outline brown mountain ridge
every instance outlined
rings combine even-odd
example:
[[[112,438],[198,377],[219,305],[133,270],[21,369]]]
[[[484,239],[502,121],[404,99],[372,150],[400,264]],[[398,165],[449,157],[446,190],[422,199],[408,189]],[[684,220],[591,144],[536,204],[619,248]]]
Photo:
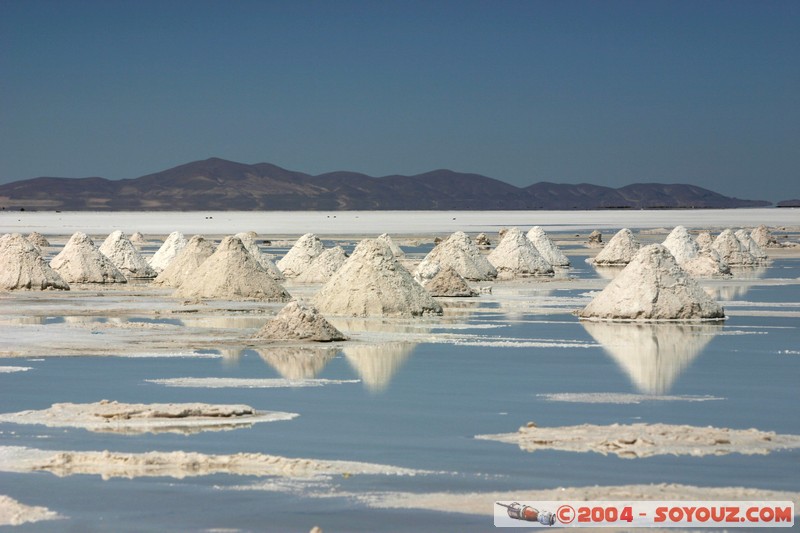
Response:
[[[265,163],[249,165],[215,158],[189,163],[134,179],[112,180],[97,177],[85,178],[40,177],[0,185],[0,207],[5,209],[68,210],[151,210],[174,211],[207,210],[554,210],[599,209],[728,208],[768,206],[770,202],[732,198],[694,185],[678,184],[638,183],[615,189],[591,184],[562,184],[542,182],[522,188],[485,176],[442,169],[412,176],[392,175],[379,178],[343,170],[314,176]]]

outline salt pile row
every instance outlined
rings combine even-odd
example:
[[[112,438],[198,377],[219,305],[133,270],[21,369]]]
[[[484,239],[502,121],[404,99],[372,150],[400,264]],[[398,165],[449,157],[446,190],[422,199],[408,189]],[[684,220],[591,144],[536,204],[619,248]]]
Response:
[[[664,241],[663,244],[672,254],[677,263],[690,275],[694,277],[716,277],[730,274],[730,268],[717,252],[711,248],[701,248],[691,236],[685,226],[676,226]]]
[[[82,232],[76,232],[71,237],[59,254],[55,256],[51,262],[51,266],[69,283],[126,283],[128,278],[117,268],[111,260],[101,252],[90,237]]]
[[[730,229],[726,229],[720,233],[710,246],[710,248],[718,253],[721,259],[729,265],[734,266],[753,266],[765,263],[767,260],[767,255],[763,250],[750,236],[746,231],[742,230],[734,231]]]

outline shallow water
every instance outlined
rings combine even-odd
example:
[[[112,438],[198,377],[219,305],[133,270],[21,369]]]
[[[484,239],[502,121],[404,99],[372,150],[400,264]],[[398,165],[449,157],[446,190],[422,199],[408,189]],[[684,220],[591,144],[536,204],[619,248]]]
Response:
[[[472,300],[467,308],[452,308],[454,319],[385,324],[379,320],[347,323],[366,338],[392,337],[394,342],[355,347],[348,345],[310,361],[306,355],[270,348],[203,351],[212,357],[64,357],[0,358],[0,366],[30,366],[25,372],[0,373],[0,406],[4,412],[46,408],[57,402],[94,402],[104,398],[133,403],[177,402],[242,403],[259,409],[300,413],[295,420],[263,423],[232,431],[191,434],[113,435],[74,429],[0,423],[0,446],[25,446],[42,449],[135,452],[184,450],[215,454],[257,452],[295,457],[365,461],[438,472],[410,477],[357,475],[307,482],[219,474],[185,478],[102,479],[93,475],[55,476],[48,473],[0,473],[2,492],[30,505],[44,505],[70,519],[19,526],[14,531],[198,531],[220,528],[248,531],[306,531],[318,524],[326,531],[485,531],[492,528],[489,500],[485,516],[412,510],[374,510],[350,497],[337,497],[335,493],[366,494],[378,491],[459,492],[670,482],[708,486],[741,486],[800,492],[799,449],[760,456],[656,457],[634,460],[596,454],[547,451],[526,452],[513,445],[474,439],[477,434],[512,432],[531,420],[542,426],[651,422],[748,428],[800,435],[800,419],[792,413],[800,398],[799,318],[753,315],[748,311],[800,311],[800,258],[775,260],[756,283],[741,285],[741,280],[714,282],[715,287],[735,291],[727,303],[735,313],[721,325],[687,326],[583,325],[570,312],[576,302],[589,301],[584,287],[531,285]],[[176,378],[280,378],[288,375],[359,382],[304,388],[184,388],[163,386],[148,380]],[[559,393],[615,393],[715,398],[700,402],[657,400],[625,404],[554,402],[545,395]],[[203,317],[155,318],[136,312],[123,320],[186,327],[254,328],[264,319],[247,315],[208,324]],[[602,278],[576,255],[570,275],[584,282]],[[39,325],[58,325],[64,317],[46,317]],[[455,335],[461,342],[437,342],[441,334]],[[776,278],[795,281],[780,285],[761,284]],[[113,320],[115,316],[92,316],[90,320]]]

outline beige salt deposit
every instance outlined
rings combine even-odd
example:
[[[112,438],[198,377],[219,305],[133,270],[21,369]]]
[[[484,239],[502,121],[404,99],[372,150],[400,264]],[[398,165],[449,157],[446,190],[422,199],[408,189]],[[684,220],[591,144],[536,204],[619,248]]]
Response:
[[[353,253],[341,267],[314,297],[313,302],[322,313],[331,315],[363,317],[368,316],[417,316],[431,314],[442,314],[442,308],[425,289],[416,282],[412,276],[398,261],[384,242],[376,239],[367,239],[358,244]]]
[[[100,252],[91,238],[83,232],[76,232],[71,237],[59,254],[54,257],[50,263],[52,268],[56,271],[69,283],[126,283],[128,278],[114,265],[110,259]]]
[[[257,261],[270,275],[274,280],[279,281],[284,280],[284,276],[274,262],[274,256],[262,252],[256,241],[256,236],[255,232],[245,232],[234,235],[241,240],[245,247]]]
[[[781,246],[770,230],[765,224],[761,224],[750,232],[750,236],[757,245],[762,248],[768,248],[779,247]]]
[[[313,259],[306,269],[295,278],[296,281],[304,283],[325,283],[330,280],[334,273],[345,263],[347,256],[343,248],[337,245],[324,251]]]
[[[16,526],[28,523],[33,523],[48,520],[64,519],[64,517],[55,512],[51,511],[45,507],[37,506],[31,506],[23,504],[6,495],[0,495],[0,526]]]
[[[479,233],[475,238],[475,245],[482,249],[489,249],[491,246],[491,242],[488,236],[484,233]]]
[[[315,258],[324,251],[324,246],[321,240],[315,234],[307,233],[299,238],[292,247],[282,259],[278,261],[277,265],[285,277],[291,278],[296,277],[306,270]]]
[[[405,254],[399,245],[398,246],[388,233],[384,233],[377,237],[377,239],[382,240],[390,249],[395,257],[399,259],[405,255]]]
[[[133,244],[141,245],[146,243],[147,242],[145,238],[141,232],[137,231],[131,235],[130,240]]]
[[[491,280],[497,276],[497,270],[481,253],[479,249],[465,233],[457,231],[445,240],[435,246],[423,260],[429,263],[436,263],[441,267],[450,266],[464,278],[471,281]]]
[[[521,276],[544,276],[553,275],[554,271],[552,265],[542,256],[534,245],[519,228],[515,227],[508,230],[496,248],[487,257],[488,261],[494,266],[498,273],[498,277],[511,278]]]
[[[604,245],[602,238],[602,233],[597,230],[593,230],[590,234],[586,243],[586,247],[592,248],[603,247]]]
[[[743,245],[739,239],[731,229],[726,229],[719,234],[710,247],[718,253],[721,259],[731,266],[756,266],[760,261],[750,253],[749,249]]]
[[[184,298],[198,298],[239,300],[288,301],[291,297],[258,263],[254,257],[248,252],[239,238],[228,236],[223,239],[213,254],[200,265],[175,291],[174,296]]]
[[[724,311],[675,261],[674,257],[663,245],[654,244],[642,248],[628,265],[582,310],[577,314],[582,318],[608,320],[685,320],[724,319]]]
[[[604,265],[608,266],[619,265],[624,265],[630,262],[641,246],[639,242],[633,235],[630,229],[624,228],[615,234],[612,238],[591,262],[597,265]]]
[[[75,427],[97,432],[128,434],[159,433],[165,432],[180,433],[192,433],[201,431],[231,429],[238,427],[248,427],[254,423],[289,420],[299,415],[292,413],[266,411],[260,412],[247,405],[216,405],[200,403],[160,404],[132,404],[103,400],[99,402],[85,404],[65,403],[53,404],[50,408],[42,410],[32,410],[13,413],[0,414],[0,421],[19,424],[34,424],[52,427]]]
[[[207,259],[213,254],[215,248],[212,242],[199,235],[195,235],[188,241],[186,246],[177,254],[166,268],[155,278],[154,283],[164,285],[170,287],[178,287],[185,281],[191,278],[196,269]]]
[[[285,306],[275,317],[271,319],[254,335],[254,339],[278,341],[306,341],[321,342],[342,341],[348,338],[329,323],[318,311],[315,307],[298,301],[292,301]]]
[[[425,282],[424,287],[433,297],[473,297],[479,294],[472,289],[466,280],[461,276],[450,266],[444,266],[430,279]]]
[[[768,259],[766,252],[753,240],[748,232],[743,229],[739,229],[734,234],[744,249],[748,250],[749,252],[756,260],[760,264],[766,263]]]
[[[735,453],[750,455],[765,455],[775,451],[800,448],[800,435],[784,435],[752,429],[742,430],[735,429],[681,425],[636,423],[628,425],[615,424],[604,426],[588,424],[558,427],[536,427],[535,423],[521,428],[515,433],[487,435],[478,435],[477,439],[517,444],[523,451],[551,450],[600,453],[604,455],[612,454],[622,458],[640,458],[661,455],[688,455],[697,457],[709,455],[724,455]]]
[[[0,239],[0,290],[45,290],[50,289],[69,290],[69,285],[58,272],[53,269],[42,257],[38,248],[26,240],[22,235],[15,233],[3,235]]]
[[[684,226],[676,226],[662,243],[672,254],[676,261],[690,276],[702,278],[724,276],[730,274],[730,267],[722,261],[716,251],[709,249],[701,249]]]
[[[26,238],[31,244],[39,248],[45,248],[51,246],[49,242],[41,233],[34,231],[29,234]]]
[[[534,226],[527,232],[527,237],[534,245],[543,258],[554,267],[570,267],[570,261],[540,226]]]
[[[714,239],[709,231],[704,230],[699,233],[695,239],[695,241],[698,246],[700,250],[711,249]]]
[[[107,256],[118,269],[128,278],[155,278],[157,274],[122,231],[116,230],[108,236],[100,247],[100,252]]]
[[[149,260],[149,265],[158,273],[162,272],[187,244],[185,236],[180,231],[175,231],[170,234],[161,246]]]
[[[132,453],[122,453],[107,451],[54,451],[12,446],[0,446],[0,471],[11,472],[23,472],[46,471],[60,477],[80,474],[101,476],[105,479],[118,478],[161,477],[183,478],[216,474],[253,476],[272,476],[288,478],[306,479],[339,475],[381,475],[412,476],[430,473],[426,471],[372,463],[287,457],[257,453],[240,453],[229,455],[212,455],[187,451]]]

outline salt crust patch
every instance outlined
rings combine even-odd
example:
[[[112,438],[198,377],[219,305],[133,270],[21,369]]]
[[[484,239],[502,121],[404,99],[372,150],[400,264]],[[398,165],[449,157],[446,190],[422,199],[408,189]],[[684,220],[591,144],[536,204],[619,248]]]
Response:
[[[186,377],[184,378],[177,378],[144,380],[147,382],[172,387],[199,388],[292,388],[315,387],[336,384],[360,383],[360,380],[303,379],[293,380],[277,378],[257,379],[229,378],[196,378]]]
[[[172,432],[182,433],[209,430],[233,429],[238,426],[249,426],[254,423],[290,420],[298,416],[294,413],[263,411],[257,411],[248,405],[217,405],[198,403],[170,404],[130,404],[104,400],[99,402],[84,404],[66,403],[54,404],[48,409],[23,411],[15,413],[0,414],[0,422],[42,425],[49,427],[75,427],[97,432],[133,434]]]
[[[626,404],[638,404],[643,402],[662,401],[676,401],[697,402],[725,400],[725,398],[711,396],[673,395],[655,395],[620,393],[556,393],[552,394],[537,394],[537,396],[547,401],[556,402],[583,403]]]
[[[8,496],[0,495],[0,526],[15,526],[27,523],[33,523],[41,521],[50,520],[63,519],[64,517],[44,507],[36,506],[29,506],[21,503]]]
[[[524,451],[551,450],[600,453],[604,455],[612,454],[622,458],[640,458],[661,455],[688,455],[692,456],[721,455],[736,453],[747,455],[765,455],[777,450],[800,448],[800,435],[784,435],[752,429],[740,430],[727,428],[701,427],[684,425],[654,424],[639,423],[628,425],[615,424],[604,426],[588,424],[559,427],[522,427],[516,433],[481,435],[474,437],[480,440],[488,440],[516,444]]]
[[[119,453],[108,451],[55,451],[13,446],[0,446],[0,471],[11,472],[47,471],[60,477],[78,474],[99,475],[104,479],[118,478],[163,477],[181,478],[219,474],[254,476],[274,476],[286,478],[308,479],[323,478],[336,475],[383,475],[410,476],[434,473],[428,471],[364,462],[293,458],[257,453],[240,453],[228,455],[212,455],[187,451],[132,453]]]
[[[22,372],[32,370],[32,367],[10,366],[0,366],[0,374],[5,373],[9,373]]]

